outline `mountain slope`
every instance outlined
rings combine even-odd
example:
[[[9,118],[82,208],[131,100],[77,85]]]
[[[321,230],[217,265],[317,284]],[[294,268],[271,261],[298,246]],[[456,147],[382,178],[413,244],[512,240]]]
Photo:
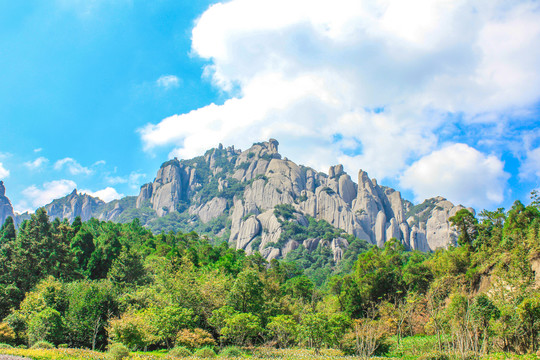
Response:
[[[3,181],[0,181],[0,227],[5,221],[8,217],[10,217],[14,218],[14,213],[12,205],[10,201],[5,195],[5,187]]]
[[[382,246],[391,238],[396,238],[408,248],[429,251],[455,243],[458,233],[447,220],[463,206],[456,206],[440,197],[430,199],[416,206],[401,197],[399,192],[379,184],[360,169],[355,183],[340,165],[332,166],[327,174],[320,173],[311,168],[296,164],[278,153],[278,142],[272,139],[257,144],[244,151],[222,146],[209,150],[202,156],[187,160],[173,159],[162,164],[153,182],[143,185],[137,198],[131,197],[106,203],[87,195],[73,193],[46,206],[50,216],[71,219],[79,215],[84,221],[92,216],[104,220],[124,222],[137,218],[155,232],[168,231],[195,231],[226,240],[237,248],[250,253],[258,250],[267,259],[282,257],[298,247],[311,248],[324,237],[312,229],[325,227],[318,222],[327,223],[340,231],[332,233],[335,238],[326,240],[336,259],[345,251],[354,237]],[[308,234],[317,234],[314,239]]]

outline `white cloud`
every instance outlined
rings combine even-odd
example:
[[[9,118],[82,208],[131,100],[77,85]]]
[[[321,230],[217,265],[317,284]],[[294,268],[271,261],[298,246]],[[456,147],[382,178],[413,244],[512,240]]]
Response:
[[[40,148],[37,148],[33,150],[35,153],[38,153],[42,151],[44,149]]]
[[[3,163],[0,162],[0,179],[4,179],[6,178],[10,175],[10,171],[5,168],[3,164]]]
[[[100,161],[96,161],[92,166],[94,166],[105,165],[106,163],[106,161],[104,160],[98,160]]]
[[[118,176],[106,176],[105,179],[108,183],[114,185],[119,184],[123,184],[128,182],[128,180],[126,177]]]
[[[304,0],[234,0],[211,6],[198,20],[192,34],[193,53],[211,61],[205,72],[221,90],[229,91],[232,98],[221,105],[212,104],[185,114],[174,115],[139,130],[146,150],[161,146],[176,146],[171,155],[190,158],[219,143],[232,144],[245,148],[253,142],[273,137],[280,141],[282,152],[296,161],[321,168],[331,165],[337,157],[352,172],[362,167],[378,178],[395,177],[406,169],[407,165],[434,150],[442,140],[437,132],[448,120],[448,114],[459,114],[450,121],[469,123],[491,123],[499,121],[504,114],[518,113],[540,99],[540,13],[538,3],[533,1],[480,0],[476,1],[418,0],[411,1],[395,0],[366,1],[356,0],[316,1]],[[348,150],[361,149],[359,156]]]
[[[139,188],[142,184],[141,183],[146,176],[146,174],[137,172],[131,172],[129,176],[129,184],[131,188],[135,189]]]
[[[62,179],[44,183],[40,189],[35,185],[30,186],[22,191],[23,196],[26,198],[25,204],[30,203],[33,208],[37,208],[45,205],[51,202],[55,199],[60,198],[72,192],[77,186],[75,182],[71,180]]]
[[[499,204],[503,201],[505,188],[509,175],[504,170],[504,165],[496,156],[484,154],[465,144],[452,144],[423,157],[411,165],[401,178],[401,186],[410,189],[414,192],[417,201],[436,196],[441,195],[453,202],[478,208],[484,208],[495,204]]]
[[[47,158],[43,157],[39,157],[33,161],[29,162],[25,162],[24,165],[31,170],[35,170],[40,168],[49,161]]]
[[[180,80],[177,76],[173,75],[164,75],[157,79],[156,83],[157,85],[166,89],[169,89],[178,87],[180,83]]]
[[[536,179],[540,179],[540,147],[532,150],[527,151],[526,158],[522,164],[520,168],[520,174],[519,174],[522,179],[534,179],[536,176]]]
[[[146,174],[137,172],[132,172],[127,176],[106,176],[105,178],[108,183],[113,185],[118,184],[124,184],[128,183],[131,188],[135,189],[139,188],[142,184],[141,183],[144,179],[146,176]]]
[[[88,175],[92,174],[92,170],[88,168],[83,166],[73,159],[68,157],[63,159],[56,161],[54,168],[56,170],[60,170],[66,167],[70,174],[74,175],[85,174],[83,175]]]
[[[110,202],[110,201],[122,198],[124,196],[123,194],[119,194],[114,188],[111,187],[107,187],[104,189],[93,192],[89,190],[81,190],[80,193],[83,194],[87,194],[94,197],[97,197],[102,200],[106,202]]]

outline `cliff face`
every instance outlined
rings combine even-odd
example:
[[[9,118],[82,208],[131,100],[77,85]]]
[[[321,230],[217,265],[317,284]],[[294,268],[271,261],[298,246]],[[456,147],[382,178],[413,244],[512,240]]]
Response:
[[[205,156],[188,162],[173,160],[162,165],[153,183],[142,185],[136,207],[150,206],[160,216],[164,216],[186,204],[189,213],[205,224],[224,214],[230,222],[229,242],[249,253],[258,250],[267,258],[280,257],[299,246],[296,242],[286,242],[275,248],[283,231],[282,224],[274,213],[276,205],[288,204],[293,207],[299,222],[306,221],[306,217],[322,220],[359,238],[382,247],[390,238],[396,238],[408,248],[429,251],[455,243],[458,235],[447,220],[463,207],[454,205],[442,198],[429,199],[423,204],[414,206],[393,189],[381,186],[364,171],[360,170],[355,182],[343,169],[342,165],[331,166],[327,174],[294,163],[278,153],[278,142],[272,139],[266,142],[256,144],[242,152],[229,148],[220,147],[209,151]],[[347,247],[346,240],[335,239],[330,246],[336,258]],[[313,241],[302,246],[313,246]],[[212,196],[205,196],[210,191]]]
[[[75,188],[72,193],[63,198],[55,200],[51,203],[45,206],[48,214],[51,219],[58,218],[67,219],[71,222],[78,216],[80,216],[82,221],[86,221],[97,214],[99,208],[106,203],[99,199],[86,194],[78,194]]]
[[[5,220],[9,217],[12,217],[15,221],[15,218],[12,205],[9,199],[5,196],[5,192],[6,190],[3,181],[0,181],[0,227],[4,224]]]
[[[398,191],[380,185],[362,169],[354,179],[345,172],[342,165],[331,166],[327,173],[320,173],[311,168],[296,164],[278,153],[278,142],[272,139],[257,144],[244,151],[222,146],[207,151],[205,155],[188,160],[173,159],[164,163],[158,171],[154,181],[143,185],[137,198],[129,197],[106,204],[100,200],[87,195],[73,193],[46,206],[50,216],[73,220],[77,215],[86,220],[93,216],[102,220],[126,222],[138,217],[141,222],[155,231],[184,230],[197,230],[228,240],[231,245],[250,253],[258,250],[267,259],[281,257],[301,246],[311,251],[321,244],[330,249],[338,262],[350,244],[340,235],[331,240],[314,237],[300,240],[286,237],[291,222],[306,230],[311,220],[324,221],[346,233],[382,247],[391,238],[397,239],[410,249],[429,251],[455,244],[458,234],[448,220],[461,208],[440,197],[429,199],[416,206],[404,199]],[[275,211],[281,206],[286,206],[289,214],[286,220]]]

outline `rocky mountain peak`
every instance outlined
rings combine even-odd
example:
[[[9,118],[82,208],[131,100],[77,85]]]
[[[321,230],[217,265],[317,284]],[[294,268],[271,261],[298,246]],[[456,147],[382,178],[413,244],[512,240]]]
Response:
[[[461,208],[440,197],[426,200],[423,204],[414,205],[401,197],[400,192],[381,185],[365,171],[359,169],[357,183],[344,171],[343,165],[339,164],[329,167],[328,175],[298,164],[278,154],[278,140],[259,141],[243,151],[220,144],[203,155],[192,159],[172,159],[162,164],[153,182],[142,185],[136,201],[94,206],[91,201],[74,192],[63,200],[49,205],[49,214],[70,219],[80,213],[85,220],[91,215],[113,221],[127,221],[134,216],[144,219],[144,223],[155,231],[171,230],[200,229],[228,241],[231,245],[250,253],[258,251],[268,259],[283,256],[301,246],[310,251],[319,246],[325,246],[332,250],[337,262],[349,245],[352,236],[380,246],[394,237],[410,249],[430,251],[453,244],[457,238],[457,230],[450,225],[449,218]],[[323,236],[302,239],[288,236],[302,226],[307,233],[313,222],[323,221],[343,232],[331,241]],[[275,216],[280,210],[282,215]]]
[[[0,181],[0,227],[2,226],[5,221],[8,217],[11,217],[15,219],[14,213],[12,205],[10,201],[5,195],[6,190],[3,181]]]
[[[329,169],[329,170],[328,174],[330,178],[337,177],[345,173],[344,170],[343,165],[341,164],[337,164],[339,165],[331,166]]]
[[[75,188],[70,194],[62,198],[54,200],[53,202],[45,206],[48,214],[51,219],[58,218],[63,219],[67,219],[72,222],[77,216],[80,216],[82,221],[88,220],[106,203],[97,197],[93,197],[87,194],[79,194]]]

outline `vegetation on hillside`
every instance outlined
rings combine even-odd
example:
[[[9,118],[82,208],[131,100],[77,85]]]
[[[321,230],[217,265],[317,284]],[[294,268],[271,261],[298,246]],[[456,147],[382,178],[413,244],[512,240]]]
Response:
[[[510,210],[482,211],[477,218],[466,210],[459,211],[451,220],[460,231],[459,246],[430,254],[406,250],[398,241],[390,240],[380,249],[349,237],[350,246],[340,262],[334,262],[321,244],[310,253],[301,245],[285,259],[268,262],[258,253],[251,255],[230,248],[226,242],[213,241],[194,232],[169,232],[155,235],[137,220],[122,224],[92,220],[85,222],[50,221],[44,209],[39,210],[17,230],[9,217],[0,229],[0,342],[16,346],[41,346],[47,342],[57,347],[82,348],[105,351],[111,344],[123,344],[130,351],[154,351],[175,349],[178,354],[196,353],[209,355],[231,346],[240,347],[266,345],[278,348],[301,347],[319,351],[329,349],[366,358],[371,356],[416,357],[423,354],[411,355],[411,339],[429,338],[431,358],[458,357],[464,359],[495,352],[535,353],[539,350],[540,304],[537,276],[533,270],[540,265],[540,213],[537,199],[528,207],[517,201]],[[289,207],[280,207],[275,212],[285,226],[285,237],[301,241],[315,235],[321,242],[347,236],[311,218],[302,226]],[[230,355],[243,350],[229,348]]]

